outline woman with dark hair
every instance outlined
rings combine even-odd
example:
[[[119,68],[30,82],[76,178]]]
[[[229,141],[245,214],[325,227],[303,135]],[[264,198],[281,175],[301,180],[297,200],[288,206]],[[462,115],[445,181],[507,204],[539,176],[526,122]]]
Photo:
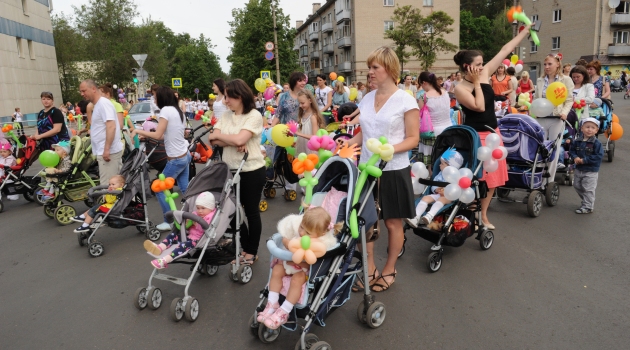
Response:
[[[188,143],[184,135],[186,124],[184,114],[179,107],[178,102],[173,90],[170,87],[162,86],[156,89],[156,97],[157,105],[160,109],[160,114],[158,118],[158,124],[155,131],[146,131],[137,128],[132,131],[131,135],[132,139],[136,134],[142,136],[160,140],[164,138],[164,143],[168,161],[162,173],[166,177],[171,177],[175,179],[182,194],[186,192],[189,180],[189,165],[191,161],[191,156],[188,150]],[[164,214],[171,210],[169,206],[166,202],[164,194],[161,192],[155,193]],[[158,225],[157,229],[165,231],[172,229],[164,217],[164,222]]]
[[[431,157],[434,143],[436,138],[443,130],[452,125],[450,117],[450,98],[448,92],[438,84],[435,74],[428,72],[422,72],[418,79],[422,88],[425,92],[422,99],[418,103],[420,110],[426,104],[434,130],[434,137],[421,137],[421,144],[419,147],[419,153],[422,158],[420,159],[429,169],[433,169],[433,163]]]
[[[415,96],[417,92],[417,87],[413,84],[413,80],[411,75],[405,75],[403,81],[398,86],[398,88],[404,91],[408,90],[412,91],[413,96]]]
[[[327,79],[325,74],[319,74],[316,78],[317,87],[316,87],[314,92],[317,102],[319,110],[323,112],[329,110],[332,106],[332,88],[326,85],[326,79]]]
[[[260,148],[260,144],[263,127],[263,117],[255,107],[255,98],[249,86],[240,78],[227,83],[225,87],[225,100],[228,110],[214,127],[213,133],[209,134],[209,140],[212,144],[224,147],[223,160],[231,169],[237,169],[242,161],[245,152],[248,152],[248,157],[241,170],[240,195],[240,201],[244,208],[248,226],[242,224],[240,242],[242,247],[241,258],[241,263],[250,264],[256,261],[262,226],[259,209],[260,194],[265,183],[265,162]]]
[[[275,116],[271,126],[274,126],[279,123],[281,124],[285,124],[292,120],[296,122],[298,118],[299,104],[297,97],[298,92],[303,89],[306,84],[306,78],[304,74],[300,72],[294,72],[290,75],[289,84],[290,89],[288,93],[283,93],[279,101]]]
[[[455,95],[465,114],[464,125],[468,125],[477,131],[481,139],[482,144],[485,145],[485,139],[490,133],[486,127],[494,129],[498,133],[496,116],[494,110],[494,98],[495,92],[489,83],[489,75],[501,65],[503,60],[529,33],[530,24],[509,42],[484,66],[481,52],[474,50],[461,50],[454,57],[454,61],[463,73],[463,81],[455,87]],[[505,160],[499,162],[499,168],[494,172],[490,173],[484,172],[482,180],[486,181],[489,189],[487,196],[481,200],[481,210],[483,225],[490,229],[494,229],[487,216],[487,210],[490,204],[495,188],[504,185],[507,180],[507,166]]]
[[[38,147],[39,151],[43,151],[52,149],[52,145],[64,140],[69,140],[70,136],[67,128],[65,124],[64,116],[60,110],[54,107],[54,103],[53,94],[50,92],[42,92],[40,96],[42,104],[45,107],[39,112],[37,122],[37,129],[32,138],[36,140],[40,140]]]
[[[590,83],[590,77],[585,67],[581,66],[576,66],[570,70],[570,76],[574,84],[573,92],[574,101],[579,101],[583,99],[585,100],[586,104],[582,110],[581,116],[580,114],[577,117],[578,121],[582,116],[587,117],[589,116],[589,107],[593,102],[595,98],[595,93],[593,84]]]
[[[224,100],[225,88],[225,81],[221,78],[217,78],[213,83],[212,88],[216,98],[213,104],[213,109],[214,115],[218,120],[222,117],[224,113],[228,111],[227,107]]]

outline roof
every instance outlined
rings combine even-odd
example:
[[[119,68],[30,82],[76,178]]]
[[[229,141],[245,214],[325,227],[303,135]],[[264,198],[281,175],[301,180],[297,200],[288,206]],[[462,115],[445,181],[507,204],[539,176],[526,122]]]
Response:
[[[606,55],[600,55],[598,58],[597,55],[584,55],[586,56],[581,56],[580,59],[584,59],[588,62],[590,62],[594,60],[599,60],[600,64],[603,65],[625,65],[630,64],[630,56],[622,57],[613,57]]]

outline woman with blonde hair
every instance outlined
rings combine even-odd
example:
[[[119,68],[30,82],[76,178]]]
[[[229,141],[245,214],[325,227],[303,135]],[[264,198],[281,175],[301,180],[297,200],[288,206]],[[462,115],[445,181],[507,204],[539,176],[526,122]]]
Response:
[[[333,92],[332,102],[333,108],[337,108],[343,104],[349,102],[350,102],[348,95],[348,94],[345,90],[344,85],[345,84],[338,81],[336,81]]]
[[[554,82],[558,81],[562,83],[566,86],[568,93],[567,99],[561,104],[555,107],[552,114],[554,116],[558,116],[565,121],[572,106],[573,100],[571,92],[573,91],[574,85],[572,79],[562,73],[561,55],[553,54],[549,54],[544,61],[544,66],[543,75],[537,81],[535,95],[534,99],[539,98],[546,98],[546,91],[548,86]],[[536,116],[539,117],[546,117],[544,116]]]
[[[518,86],[520,90],[520,93],[527,93],[531,95],[533,91],[534,87],[534,85],[527,71],[522,71]]]

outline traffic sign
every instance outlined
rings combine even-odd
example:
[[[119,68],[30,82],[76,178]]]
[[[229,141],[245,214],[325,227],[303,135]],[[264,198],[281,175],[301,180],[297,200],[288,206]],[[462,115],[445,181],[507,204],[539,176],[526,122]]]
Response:
[[[140,67],[141,69],[143,66],[144,62],[145,62],[148,55],[146,54],[134,54],[136,55],[132,55],[132,56],[136,61]]]
[[[172,78],[172,88],[182,88],[182,79],[180,78]]]
[[[265,49],[268,51],[270,51],[274,49],[274,43],[272,42],[266,42],[265,45]]]
[[[147,81],[148,77],[148,72],[145,70],[141,68],[140,68],[136,74],[137,78],[139,82],[143,82]]]
[[[195,88],[194,91],[195,94],[199,94],[199,91],[201,91],[197,88]]]
[[[267,51],[265,54],[265,59],[268,60],[273,60],[274,56],[273,52],[271,51]]]
[[[263,80],[271,78],[269,77],[271,76],[270,71],[260,71],[260,75]]]

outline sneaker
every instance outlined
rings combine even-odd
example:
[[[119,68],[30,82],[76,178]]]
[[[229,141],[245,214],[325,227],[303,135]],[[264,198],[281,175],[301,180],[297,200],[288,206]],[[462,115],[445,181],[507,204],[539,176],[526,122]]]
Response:
[[[144,243],[144,248],[151,254],[155,256],[157,256],[161,255],[162,251],[163,251],[161,247],[158,245],[149,240],[145,240]]]
[[[580,208],[575,210],[575,212],[578,214],[589,214],[593,212],[593,209],[585,208]]]
[[[52,195],[45,195],[41,197],[42,201],[47,201],[52,199],[55,197]]]
[[[421,217],[417,216],[416,217],[409,219],[410,218],[405,218],[404,221],[410,226],[415,229],[416,227],[417,229],[418,225],[420,218]]]
[[[82,213],[81,215],[78,215],[70,219],[73,221],[82,223],[83,221],[84,223],[85,217],[84,218]]]
[[[423,224],[425,225],[429,225],[433,219],[434,215],[429,213],[428,213],[421,217],[421,219]]]
[[[151,261],[152,266],[157,269],[160,270],[160,269],[164,269],[167,267],[167,263],[162,259],[155,259]]]
[[[264,322],[266,318],[267,318],[273,315],[280,306],[278,302],[272,304],[272,303],[268,302],[264,310],[263,311],[258,313],[257,320],[260,323]]]
[[[35,194],[38,195],[45,195],[46,192],[47,194],[47,191],[43,189],[38,190]]]
[[[90,230],[89,226],[85,226],[81,225],[72,232],[77,233],[85,233],[90,231]]]
[[[562,163],[558,163],[557,168],[558,169],[562,169],[566,168],[565,164]]]
[[[171,227],[169,223],[165,222],[162,223],[156,226],[157,229],[161,231],[166,231],[171,230]]]
[[[264,323],[266,327],[273,330],[277,329],[288,321],[289,313],[286,312],[280,308],[278,308],[273,315],[272,315],[264,320]]]

